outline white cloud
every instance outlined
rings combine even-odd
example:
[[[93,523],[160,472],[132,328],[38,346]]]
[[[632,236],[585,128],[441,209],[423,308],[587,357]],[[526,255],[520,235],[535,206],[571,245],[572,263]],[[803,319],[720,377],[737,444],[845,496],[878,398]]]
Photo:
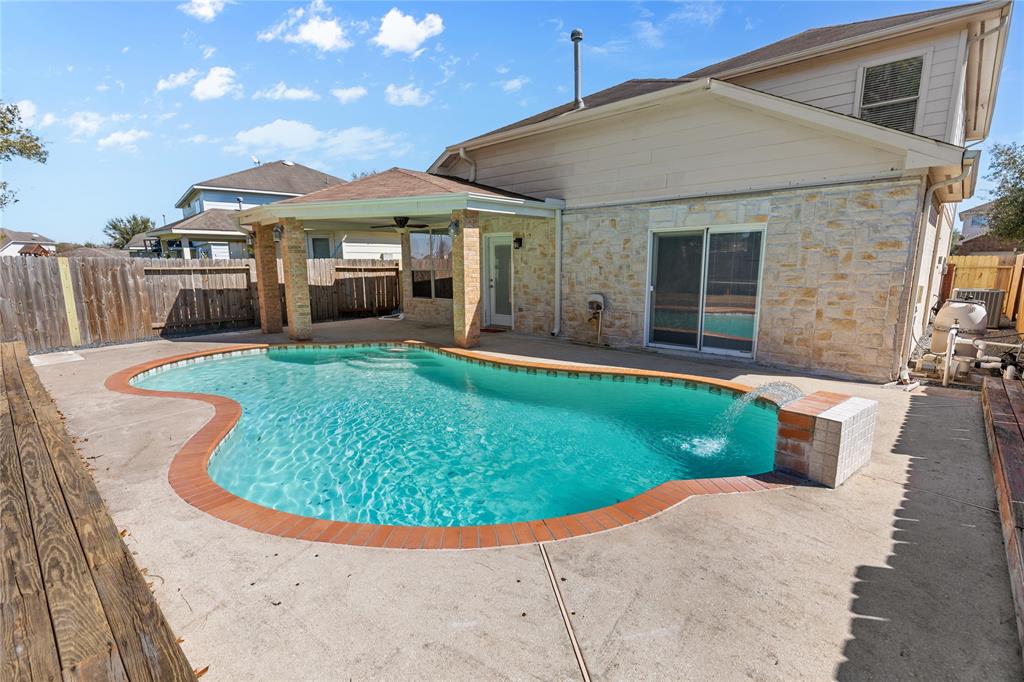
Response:
[[[126,53],[130,51],[130,46],[124,46],[123,48],[122,46],[121,52],[122,54]]]
[[[382,18],[377,35],[371,41],[384,48],[386,52],[402,52],[412,54],[417,54],[422,44],[428,39],[442,33],[444,29],[442,18],[438,14],[429,13],[418,23],[412,15],[405,15],[398,8],[393,8]]]
[[[202,58],[205,60],[212,58],[216,52],[216,47],[210,46],[201,46],[202,54]]]
[[[367,160],[386,155],[395,157],[405,154],[409,148],[402,140],[401,135],[388,132],[382,129],[373,129],[362,126],[356,126],[328,133],[324,141],[326,152],[332,156]]]
[[[311,125],[307,123],[291,120],[277,119],[271,123],[245,130],[236,134],[232,145],[226,148],[227,151],[245,152],[250,151],[262,153],[279,150],[294,151],[313,148],[322,138],[323,134]]]
[[[85,135],[95,135],[106,120],[104,116],[95,112],[84,111],[72,113],[65,122],[72,130],[73,137],[79,137]]]
[[[634,33],[638,41],[650,47],[657,48],[663,47],[664,44],[661,27],[654,24],[650,21],[644,20],[640,20],[633,23]]]
[[[287,17],[277,24],[259,33],[257,39],[265,42],[279,40],[292,43],[313,45],[321,52],[345,50],[353,45],[345,34],[345,30],[337,19],[332,17],[332,9],[322,0],[315,0],[306,8],[301,7],[288,10]]]
[[[186,138],[186,142],[197,144],[204,144],[210,142],[210,138],[204,134],[197,134],[190,137]]]
[[[177,9],[194,18],[204,22],[212,22],[228,3],[227,0],[191,0],[177,6]]]
[[[342,104],[347,104],[358,100],[365,96],[368,92],[366,88],[362,86],[352,86],[354,87],[336,88],[331,90],[331,94]]]
[[[428,93],[424,93],[421,89],[412,84],[401,86],[397,86],[394,84],[389,84],[385,90],[385,97],[388,103],[397,106],[415,106],[420,107],[424,106],[430,102],[432,98]]]
[[[269,154],[274,153],[293,154],[315,151],[328,156],[364,160],[385,156],[399,156],[409,150],[401,136],[382,129],[376,129],[360,126],[337,130],[322,131],[307,123],[293,120],[278,119],[270,123],[236,133],[232,143],[224,148],[228,152],[243,154]]]
[[[272,87],[253,94],[253,99],[284,100],[301,100],[316,101],[321,98],[312,89],[289,87],[282,81]]]
[[[216,66],[210,69],[206,76],[197,81],[193,87],[191,94],[194,99],[201,101],[221,98],[227,95],[238,97],[242,95],[242,86],[235,81],[236,73],[229,67]]]
[[[19,111],[23,123],[27,126],[32,126],[35,121],[35,118],[37,114],[37,106],[30,100],[25,99],[17,102],[15,104]]]
[[[506,74],[510,72],[510,68],[508,66],[504,65],[500,65],[495,69],[497,73],[502,75]]]
[[[192,82],[199,74],[198,70],[190,68],[186,71],[169,75],[159,80],[156,86],[156,91],[159,92],[170,89],[182,87]]]
[[[158,115],[156,120],[163,122],[175,117],[178,114],[175,112],[168,112]]]
[[[101,83],[94,88],[98,92],[105,92],[109,90],[110,89],[110,85],[106,83]]]
[[[39,126],[40,128],[47,127],[57,122],[57,119],[55,115],[51,113],[45,113],[40,121]]]
[[[706,2],[689,2],[684,4],[677,10],[669,15],[668,19],[681,21],[692,24],[701,25],[709,28],[713,27],[724,12],[724,8],[720,3],[713,1]]]
[[[123,131],[117,131],[101,139],[97,143],[97,147],[103,149],[115,147],[127,151],[133,151],[137,148],[136,143],[151,136],[149,131],[134,129]]]
[[[499,81],[498,83],[504,92],[509,93],[519,92],[524,86],[530,83],[530,78],[523,76],[519,76],[503,81]]]
[[[109,116],[109,120],[113,122],[122,122],[130,119],[132,114],[124,113],[116,113]]]

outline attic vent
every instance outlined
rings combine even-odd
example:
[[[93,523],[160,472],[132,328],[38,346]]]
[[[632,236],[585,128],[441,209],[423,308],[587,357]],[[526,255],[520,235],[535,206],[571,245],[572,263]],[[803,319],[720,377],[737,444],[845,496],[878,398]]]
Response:
[[[923,55],[892,62],[868,67],[864,70],[860,117],[867,121],[909,133],[914,133],[924,60]]]

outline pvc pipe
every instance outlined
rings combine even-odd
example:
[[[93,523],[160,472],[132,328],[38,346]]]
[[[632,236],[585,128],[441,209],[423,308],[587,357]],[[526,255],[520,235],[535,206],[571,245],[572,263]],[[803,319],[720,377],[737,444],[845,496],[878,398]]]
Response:
[[[477,164],[466,152],[465,147],[459,147],[459,157],[464,161],[468,163],[470,167],[468,178],[468,182],[475,182],[477,175]]]
[[[904,383],[909,381],[909,370],[908,361],[911,349],[913,324],[916,310],[916,295],[924,253],[917,254],[922,249],[924,233],[926,229],[933,199],[937,190],[951,186],[968,178],[972,173],[979,160],[980,152],[973,150],[968,150],[963,154],[963,159],[971,158],[975,161],[958,176],[932,184],[927,190],[924,198],[922,211],[913,245],[915,252],[913,274],[910,282],[907,315],[904,331],[904,338],[900,361],[900,369],[898,373],[898,380]]]
[[[942,386],[948,386],[949,380],[949,370],[953,360],[953,356],[956,339],[959,329],[955,323],[947,333],[947,344],[943,369],[943,375]]]

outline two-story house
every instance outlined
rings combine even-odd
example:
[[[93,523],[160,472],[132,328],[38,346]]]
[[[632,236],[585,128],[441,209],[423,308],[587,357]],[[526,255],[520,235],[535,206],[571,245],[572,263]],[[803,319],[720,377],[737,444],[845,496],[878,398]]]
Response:
[[[312,168],[286,160],[281,160],[257,165],[248,169],[192,184],[181,196],[175,206],[183,212],[181,219],[136,236],[126,247],[133,255],[193,258],[246,258],[249,254],[250,231],[238,225],[237,216],[240,210],[301,196],[346,181]],[[309,258],[397,258],[400,247],[397,235],[357,235],[350,237],[343,230],[323,229],[305,234]]]
[[[959,213],[961,221],[961,235],[963,240],[968,240],[988,233],[990,229],[988,222],[994,201],[990,201],[973,207]]]
[[[984,140],[990,129],[1012,10],[1009,0],[994,0],[810,30],[679,77],[633,80],[584,96],[577,71],[574,101],[447,147],[424,174],[400,169],[243,212],[242,222],[255,227],[257,261],[274,225],[284,225],[284,241],[301,241],[303,232],[336,221],[365,226],[390,221],[402,236],[403,311],[408,319],[451,323],[456,344],[475,346],[482,324],[615,346],[740,356],[766,363],[878,380],[903,376],[914,339],[925,329],[949,248],[956,203],[974,194],[980,152],[966,146]],[[292,337],[302,338],[311,332],[288,306]],[[284,282],[290,297],[302,297],[302,287]],[[572,32],[577,59],[582,32]]]

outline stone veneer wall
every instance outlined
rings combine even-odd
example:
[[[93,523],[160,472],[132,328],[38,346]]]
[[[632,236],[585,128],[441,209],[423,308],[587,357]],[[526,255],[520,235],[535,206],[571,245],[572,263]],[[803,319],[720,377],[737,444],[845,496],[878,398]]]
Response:
[[[531,218],[481,213],[479,222],[482,235],[497,233],[510,233],[514,238],[523,238],[522,248],[512,250],[513,266],[514,331],[546,336],[554,327],[554,261],[555,255],[554,232],[554,221],[550,219]]]
[[[596,292],[605,294],[607,306],[603,326],[604,342],[618,347],[643,346],[649,229],[752,223],[766,224],[761,312],[756,359],[761,362],[876,380],[888,379],[898,361],[904,315],[908,304],[903,294],[912,263],[909,245],[914,235],[924,183],[919,178],[773,192],[565,211],[563,219],[563,334],[576,340],[595,341],[596,329],[587,319],[586,295]]]
[[[409,233],[404,233],[401,237],[401,266],[402,310],[406,318],[415,321],[433,324],[446,324],[451,325],[453,320],[452,299],[437,299],[415,298],[411,296],[412,284],[410,242]]]
[[[481,235],[500,233],[523,238],[523,248],[513,250],[513,274],[514,331],[539,335],[549,335],[554,323],[554,221],[550,219],[530,218],[486,213],[480,212],[479,225]],[[451,324],[453,320],[451,300],[415,298],[411,297],[411,268],[409,252],[409,237],[406,233],[402,238],[402,273],[403,309],[408,319],[428,323]]]

